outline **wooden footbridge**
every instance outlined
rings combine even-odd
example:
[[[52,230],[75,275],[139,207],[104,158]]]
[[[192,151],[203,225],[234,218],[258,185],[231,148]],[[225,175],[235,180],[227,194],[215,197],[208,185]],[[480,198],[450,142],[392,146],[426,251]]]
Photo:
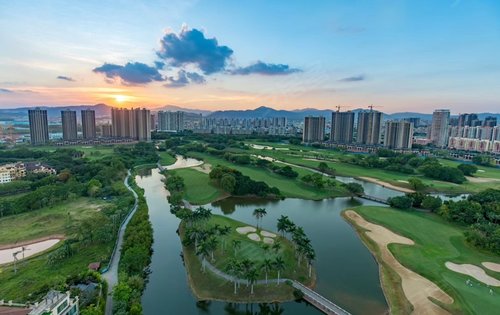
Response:
[[[388,199],[379,198],[374,196],[368,195],[362,194],[364,195],[359,196],[360,198],[373,201],[380,203],[387,204],[389,204],[387,200]]]

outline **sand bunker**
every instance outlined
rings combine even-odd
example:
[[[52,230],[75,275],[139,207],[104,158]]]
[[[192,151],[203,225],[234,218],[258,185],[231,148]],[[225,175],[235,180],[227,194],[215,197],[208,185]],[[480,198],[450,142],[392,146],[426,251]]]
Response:
[[[24,256],[26,258],[34,255],[44,251],[50,248],[56,244],[61,240],[59,239],[50,239],[30,244],[23,246],[25,247]],[[21,246],[0,250],[0,265],[10,263],[12,263],[14,260],[13,254],[22,250]],[[17,254],[17,259],[20,260],[23,258],[23,253]]]
[[[455,272],[463,274],[470,276],[483,283],[492,286],[500,287],[500,281],[486,274],[486,272],[481,268],[475,265],[469,264],[457,264],[450,262],[446,262],[445,265],[447,268]]]
[[[202,172],[206,174],[209,174],[212,169],[212,168],[211,164],[205,163],[200,166],[196,166],[192,168],[198,171]]]
[[[254,241],[260,242],[261,240],[260,236],[258,234],[254,233],[251,233],[247,235],[247,237]]]
[[[415,192],[414,190],[393,185],[387,182],[382,181],[375,178],[367,177],[358,177],[361,179],[365,181],[377,184],[382,186],[388,188],[399,191],[407,193],[411,193]]]
[[[381,258],[401,277],[401,284],[405,295],[414,308],[413,314],[451,314],[434,303],[428,298],[431,297],[443,303],[448,304],[452,303],[453,299],[432,282],[416,273],[408,269],[399,263],[388,249],[387,245],[391,243],[410,245],[415,245],[412,240],[401,236],[381,226],[368,222],[353,210],[348,210],[344,214],[359,226],[367,230],[366,235],[374,241],[379,246]]]
[[[264,237],[263,240],[264,243],[269,244],[274,244],[274,239],[268,237]]]
[[[274,238],[276,237],[276,234],[269,232],[265,231],[261,231],[260,233],[263,237]]]
[[[500,272],[500,264],[491,262],[482,262],[482,265],[486,268],[492,271],[499,272]]]
[[[247,227],[242,227],[236,228],[236,231],[240,234],[246,234],[251,232],[254,233],[256,232],[256,228],[251,226],[245,226]]]
[[[466,179],[472,183],[485,183],[496,182],[500,182],[500,179],[494,178],[488,178],[484,177],[480,178],[481,177],[476,177],[466,176]]]
[[[190,158],[184,158],[183,156],[177,155],[176,158],[177,159],[175,163],[164,167],[165,169],[170,170],[185,168],[197,166],[201,165],[205,162],[196,159]]]

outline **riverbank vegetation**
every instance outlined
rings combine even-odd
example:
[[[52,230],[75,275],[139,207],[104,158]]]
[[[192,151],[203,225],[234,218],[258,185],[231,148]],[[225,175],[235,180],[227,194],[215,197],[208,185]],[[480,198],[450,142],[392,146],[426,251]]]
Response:
[[[58,174],[39,174],[27,176],[24,181],[29,182],[29,190],[0,197],[0,244],[10,244],[21,241],[29,241],[39,238],[55,235],[65,239],[47,251],[22,261],[17,266],[17,273],[13,272],[13,264],[0,266],[0,298],[19,302],[36,301],[50,289],[67,290],[71,279],[87,271],[89,263],[98,262],[105,268],[109,260],[120,224],[132,207],[134,198],[122,183],[128,169],[136,165],[154,162],[158,159],[153,144],[139,143],[126,146],[88,147],[81,151],[79,147],[65,148],[43,147],[6,150],[0,151],[0,161],[34,161],[41,162],[56,170]]]
[[[153,238],[153,231],[149,216],[147,203],[143,195],[143,190],[138,187],[133,179],[130,179],[131,187],[135,190],[138,195],[138,206],[137,210],[127,226],[124,236],[122,247],[121,258],[119,264],[119,281],[113,292],[113,314],[129,314],[138,315],[142,314],[141,297],[144,290],[148,274],[148,267],[151,261]]]
[[[210,210],[200,207],[193,211],[186,209],[180,209],[175,214],[182,219],[179,231],[182,243],[185,263],[189,278],[190,286],[199,299],[218,300],[233,302],[270,302],[285,301],[294,299],[294,291],[290,285],[276,279],[292,279],[297,280],[309,286],[313,285],[315,281],[315,275],[312,264],[316,256],[302,228],[296,226],[286,217],[281,218],[277,225],[284,234],[277,235],[226,217],[211,214]],[[253,212],[258,221],[265,219],[266,209],[257,209]],[[291,239],[284,237],[287,232]]]
[[[470,277],[452,271],[446,268],[445,262],[450,261],[461,264],[461,263],[472,264],[480,267],[483,262],[500,262],[500,256],[470,246],[465,235],[466,227],[449,223],[437,214],[414,211],[403,211],[385,207],[373,207],[364,206],[353,209],[370,222],[381,225],[396,233],[409,238],[415,242],[413,246],[394,244],[389,244],[389,249],[401,264],[423,276],[436,284],[455,299],[452,305],[441,305],[452,313],[471,314],[491,314],[492,310],[500,309],[499,288],[489,287],[474,280],[472,286],[465,284]],[[400,279],[389,270],[383,270],[388,267],[381,262],[382,274],[388,276],[382,279],[382,283],[389,302],[392,306],[402,301],[401,289],[394,292],[394,288],[401,288]],[[486,274],[500,280],[500,274],[485,269]],[[367,246],[376,254],[372,244]],[[400,304],[397,309],[405,310]],[[362,230],[357,231],[364,234]],[[403,310],[401,314],[407,313]],[[366,244],[366,238],[363,238]]]

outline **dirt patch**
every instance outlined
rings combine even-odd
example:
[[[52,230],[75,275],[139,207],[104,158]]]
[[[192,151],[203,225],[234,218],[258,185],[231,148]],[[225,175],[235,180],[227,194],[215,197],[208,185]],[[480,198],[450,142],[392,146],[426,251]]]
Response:
[[[399,191],[407,193],[411,193],[415,192],[414,190],[407,188],[401,187],[394,185],[391,184],[387,182],[382,181],[378,179],[369,177],[359,177],[359,179],[369,182],[377,184],[382,186],[388,188]]]
[[[444,264],[448,269],[458,273],[464,274],[469,276],[487,285],[498,287],[500,287],[500,281],[486,274],[486,272],[481,268],[475,265],[469,264],[457,264],[448,261]]]
[[[482,262],[482,265],[486,268],[493,271],[498,272],[500,272],[500,264],[491,262]]]
[[[401,265],[388,249],[388,244],[392,243],[408,245],[415,245],[412,240],[397,234],[384,227],[368,222],[353,210],[349,210],[344,213],[349,219],[362,228],[367,230],[366,235],[376,243],[380,249],[380,253],[381,259],[391,267],[401,278],[401,284],[404,293],[409,302],[413,305],[414,309],[413,314],[451,314],[443,309],[429,299],[432,298],[446,304],[453,304],[453,299],[435,284],[427,279]]]

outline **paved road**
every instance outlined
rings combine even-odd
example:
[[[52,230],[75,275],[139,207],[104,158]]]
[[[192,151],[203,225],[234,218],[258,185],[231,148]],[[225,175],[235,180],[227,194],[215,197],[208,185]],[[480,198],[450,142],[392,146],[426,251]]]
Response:
[[[123,240],[125,230],[130,220],[135,213],[138,207],[138,196],[136,192],[128,185],[128,180],[131,174],[129,169],[127,176],[124,181],[125,187],[133,193],[135,200],[134,206],[125,219],[120,227],[118,235],[112,255],[110,261],[107,271],[102,275],[108,284],[108,289],[106,301],[106,306],[105,315],[112,315],[113,303],[112,295],[112,291],[118,282],[118,266],[120,259]]]

